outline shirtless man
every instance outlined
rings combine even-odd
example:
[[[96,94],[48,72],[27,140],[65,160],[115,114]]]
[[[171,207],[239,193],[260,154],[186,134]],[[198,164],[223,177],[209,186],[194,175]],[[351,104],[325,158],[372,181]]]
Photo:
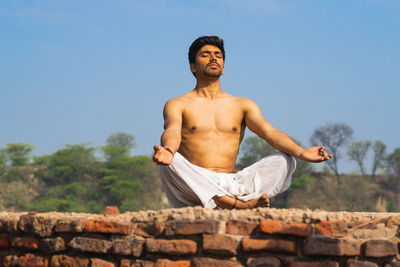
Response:
[[[164,131],[161,137],[161,145],[155,145],[153,160],[160,165],[160,173],[164,188],[170,201],[176,208],[188,205],[206,205],[207,200],[202,200],[199,195],[193,198],[200,201],[186,200],[198,187],[202,187],[203,180],[192,185],[193,176],[205,169],[205,177],[219,173],[226,174],[233,173],[240,145],[247,127],[256,134],[282,153],[288,161],[290,155],[302,160],[313,162],[321,162],[327,160],[333,156],[327,153],[324,147],[312,147],[308,149],[304,149],[296,144],[283,132],[275,128],[263,118],[259,108],[253,101],[247,98],[236,97],[222,91],[220,85],[220,77],[224,71],[224,65],[225,53],[223,45],[223,40],[215,36],[204,36],[194,41],[189,50],[190,69],[197,81],[195,88],[191,91],[179,97],[168,100],[164,108]],[[269,206],[269,200],[266,193],[258,192],[258,197],[244,201],[238,198],[234,193],[217,193],[209,201],[214,202],[217,207],[230,209],[234,208],[241,209]],[[173,162],[180,159],[190,162],[182,164],[192,166],[195,171],[186,175],[177,174]],[[175,181],[166,181],[171,178],[165,178],[162,171],[166,168]],[[175,199],[177,194],[180,195],[183,190],[183,198]],[[289,176],[289,183],[294,167],[290,174],[285,172],[285,176]]]

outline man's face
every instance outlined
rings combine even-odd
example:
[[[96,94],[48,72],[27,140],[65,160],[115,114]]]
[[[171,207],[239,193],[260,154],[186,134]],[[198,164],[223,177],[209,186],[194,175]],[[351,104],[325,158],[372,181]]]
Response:
[[[190,65],[191,71],[195,74],[198,79],[200,75],[201,76],[214,77],[219,77],[223,74],[224,66],[223,56],[222,53],[218,47],[211,45],[204,45],[198,52],[196,56],[196,63]]]

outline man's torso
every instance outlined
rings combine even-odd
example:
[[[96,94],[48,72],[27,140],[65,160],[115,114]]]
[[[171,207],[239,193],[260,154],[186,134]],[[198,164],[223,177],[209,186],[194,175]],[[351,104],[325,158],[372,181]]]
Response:
[[[182,119],[181,142],[179,152],[192,163],[198,166],[217,172],[222,172],[229,173],[234,171],[235,163],[239,148],[240,143],[243,138],[245,130],[243,102],[241,98],[222,93],[213,100],[195,95],[192,91],[176,99],[182,104]]]

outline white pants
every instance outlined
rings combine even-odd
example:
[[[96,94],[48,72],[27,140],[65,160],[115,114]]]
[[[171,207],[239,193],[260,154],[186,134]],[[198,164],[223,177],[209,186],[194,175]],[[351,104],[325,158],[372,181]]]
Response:
[[[296,162],[293,156],[278,152],[264,158],[250,166],[236,173],[217,173],[192,164],[177,151],[174,156],[172,164],[159,166],[162,185],[169,201],[175,208],[200,205],[206,208],[215,208],[216,205],[212,197],[226,195],[235,197],[245,202],[258,197],[265,193],[270,197],[272,197],[287,190],[290,185],[292,175],[296,167]]]

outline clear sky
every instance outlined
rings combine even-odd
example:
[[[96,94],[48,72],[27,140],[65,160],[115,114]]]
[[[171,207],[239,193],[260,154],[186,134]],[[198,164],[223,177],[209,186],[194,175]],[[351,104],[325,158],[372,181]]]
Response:
[[[192,41],[201,35],[219,35],[225,40],[226,58],[225,73],[222,77],[222,90],[234,95],[251,98],[259,105],[266,119],[278,128],[309,146],[309,139],[316,127],[330,123],[346,123],[354,129],[354,140],[382,140],[388,147],[389,152],[400,145],[399,133],[400,67],[400,0],[334,0],[330,1],[310,0],[202,0],[196,1],[180,0],[88,0],[82,1],[22,0],[0,2],[0,149],[10,142],[27,142],[36,145],[35,155],[51,154],[65,145],[90,142],[94,146],[102,146],[109,135],[118,131],[135,135],[137,145],[132,154],[150,154],[162,131],[162,107],[168,99],[183,94],[194,87],[195,81],[189,70],[187,51]],[[356,164],[343,164],[346,170],[356,169]]]

